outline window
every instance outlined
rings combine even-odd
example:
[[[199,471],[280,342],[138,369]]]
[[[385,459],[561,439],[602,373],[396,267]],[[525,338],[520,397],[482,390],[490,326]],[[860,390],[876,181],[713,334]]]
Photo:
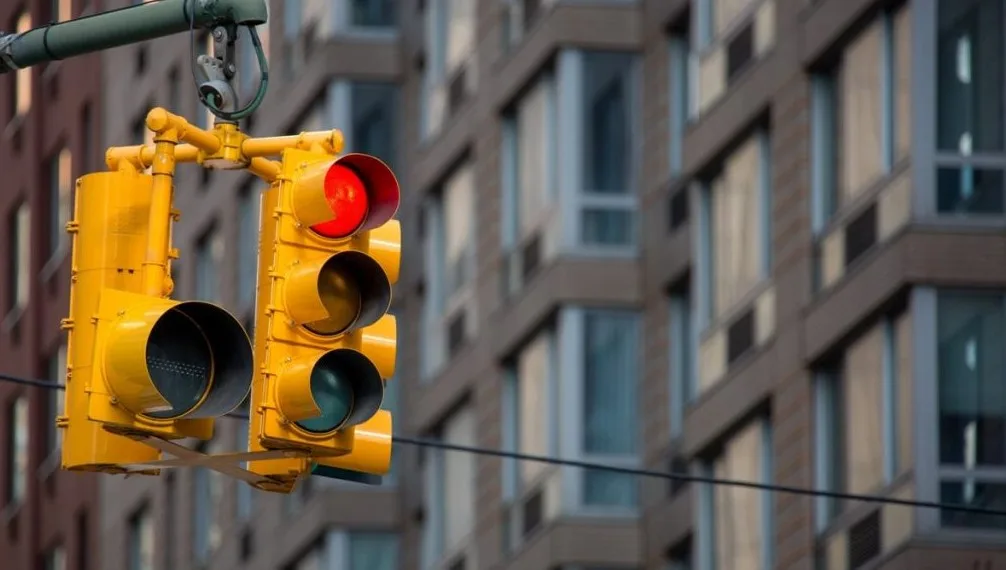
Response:
[[[15,71],[12,83],[13,91],[10,99],[13,103],[13,110],[12,114],[14,118],[22,117],[28,113],[31,107],[32,101],[32,68],[22,68]],[[32,21],[31,14],[26,11],[20,14],[14,24],[15,31],[20,34],[27,32],[32,28]]]
[[[249,180],[242,188],[239,196],[238,215],[237,270],[237,299],[240,306],[245,309],[255,302],[258,265],[258,257],[261,195],[253,180]]]
[[[330,530],[322,539],[317,542],[291,566],[288,570],[321,570],[331,568],[350,570],[396,570],[399,564],[399,541],[396,534],[388,532],[362,532],[339,530]]]
[[[707,534],[708,540],[698,542],[705,546],[705,551],[698,553],[701,568],[730,568],[736,570],[756,570],[773,567],[773,542],[774,536],[772,520],[773,496],[772,492],[732,486],[701,484],[698,498],[697,523],[698,532]],[[750,423],[729,439],[715,458],[701,466],[702,475],[715,478],[772,483],[772,437],[770,420],[765,418]]]
[[[761,131],[743,141],[725,160],[720,171],[706,186],[700,205],[702,228],[699,234],[699,277],[701,290],[710,292],[703,296],[702,321],[707,327],[747,298],[750,293],[771,274],[771,204],[770,143],[768,133]]]
[[[449,176],[443,185],[440,195],[428,201],[424,210],[426,233],[426,295],[423,318],[426,333],[421,354],[423,377],[429,379],[474,332],[472,285],[474,281],[475,256],[474,241],[474,174],[471,162],[462,165]]]
[[[439,132],[445,119],[456,111],[467,96],[474,82],[474,62],[472,56],[475,50],[475,3],[468,0],[427,0],[426,5],[426,46],[427,60],[422,87],[424,104],[420,113],[421,138],[425,140]]]
[[[679,32],[671,36],[669,43],[670,72],[669,99],[670,106],[669,129],[670,175],[675,178],[682,173],[683,159],[684,134],[690,119],[690,93],[692,86],[690,64],[689,41],[688,32]]]
[[[832,70],[814,77],[812,81],[812,179],[815,231],[820,233],[831,218],[891,174],[895,166],[908,156],[911,142],[910,89],[911,22],[909,8],[903,7],[895,13],[884,13],[865,27],[845,48],[838,65]]]
[[[205,468],[195,468],[193,472],[194,476],[194,496],[193,549],[197,565],[204,566],[209,562],[210,558],[222,541],[223,521],[222,501],[223,497],[223,475]],[[207,453],[218,453],[219,440],[215,438],[209,442]]]
[[[553,206],[557,192],[556,141],[556,93],[554,76],[547,71],[516,104],[514,109],[505,117],[502,150],[502,213],[503,217],[502,250],[506,260],[505,291],[507,295],[516,293],[551,254],[558,235],[554,230],[555,224],[548,223],[554,214]]]
[[[947,291],[939,293],[937,300],[938,360],[937,370],[938,378],[940,488],[941,500],[983,508],[998,509],[1006,506],[1006,487],[1002,483],[1002,469],[1006,464],[1006,448],[1003,444],[1006,428],[1006,380],[1004,373],[1004,326],[1006,322],[1006,304],[1002,295],[988,293]],[[942,512],[942,524],[952,527],[983,527],[1004,530],[1006,525],[996,517],[968,513]]]
[[[128,570],[154,570],[154,526],[149,509],[145,505],[129,519],[128,549]]]
[[[63,409],[65,400],[65,394],[63,390],[49,390],[48,399],[49,413],[47,422],[47,446],[49,456],[60,449],[62,442],[62,430],[58,429],[55,424],[56,419]],[[50,381],[65,385],[67,369],[67,346],[65,341],[62,342],[54,355],[49,358],[48,375]]]
[[[385,393],[381,408],[390,412],[393,418],[396,417],[400,410],[400,400],[401,386],[398,378],[393,377],[385,381]],[[399,474],[398,463],[395,458],[399,457],[400,449],[393,445],[391,463],[389,471],[384,477],[382,481],[383,485],[392,485],[397,482]],[[392,311],[392,314],[397,316],[397,311]]]
[[[254,489],[248,484],[239,480],[234,480],[236,498],[235,499],[237,516],[239,520],[246,521],[250,519],[254,509]],[[236,434],[236,449],[243,450],[248,448],[249,424],[249,420],[240,420],[235,422]],[[247,403],[241,407],[246,411],[249,411],[249,406]],[[244,462],[242,467],[247,469],[247,462]]]
[[[29,428],[28,423],[28,401],[26,396],[18,396],[10,405],[8,412],[8,431],[10,438],[8,445],[8,458],[9,471],[8,476],[7,505],[21,504],[25,497],[27,489],[28,451]]]
[[[394,11],[396,6],[395,0],[351,0],[350,4],[351,12],[351,25],[359,27],[392,27],[395,23],[395,15]]]
[[[937,160],[938,164],[936,208],[940,214],[1003,214],[1006,210],[1003,193],[1004,141],[1003,131],[1006,120],[1004,109],[1004,44],[1000,24],[1003,18],[1003,4],[995,0],[971,0],[955,1],[939,0],[937,17],[938,27],[936,89],[937,104],[936,117]]]
[[[775,43],[776,0],[699,0],[693,13],[693,26],[697,33],[692,37],[697,79],[695,115],[703,113],[719,101],[729,88],[756,61],[771,49]]]
[[[582,140],[583,172],[581,227],[579,239],[584,245],[625,246],[634,244],[636,240],[635,201],[628,197],[636,192],[637,172],[636,131],[634,118],[636,106],[634,55],[622,53],[588,52],[583,56],[583,136]]]
[[[17,321],[28,302],[30,281],[30,257],[31,253],[30,234],[30,208],[27,201],[22,201],[18,207],[11,213],[8,228],[9,236],[8,303],[7,310],[8,324],[12,324]]]
[[[555,338],[553,330],[549,328],[541,332],[519,351],[508,370],[503,399],[503,429],[504,447],[515,452],[539,455],[554,455],[558,452],[554,443],[559,434],[554,427],[556,421],[555,388]],[[546,518],[556,514],[550,507],[558,504],[560,499],[547,482],[559,469],[541,463],[503,459],[503,501],[509,505],[508,524],[506,535],[508,549],[513,549],[526,537],[542,526]]]
[[[911,369],[911,327],[909,313],[886,318],[856,339],[845,349],[840,362],[817,371],[815,378],[815,442],[816,486],[830,491],[860,494],[876,494],[892,482],[900,472],[911,467],[911,437],[910,412],[912,404]],[[822,497],[816,499],[817,527],[819,532],[826,530],[832,519],[844,510],[845,504],[835,499]]]
[[[85,172],[90,172],[93,168],[93,146],[94,128],[91,107],[91,103],[84,103],[82,107],[80,119],[81,147],[81,155],[82,159],[81,170]]]
[[[379,158],[394,169],[397,156],[395,127],[397,114],[397,87],[390,83],[353,83],[351,89],[351,119],[347,122],[351,124],[351,130],[345,143],[347,148],[351,148],[355,151],[370,154]]]
[[[427,449],[424,465],[424,476],[425,484],[424,501],[427,511],[423,529],[422,568],[429,568],[444,558],[452,557],[461,552],[472,536],[475,520],[474,514],[475,496],[475,460],[472,454],[446,452],[442,450]],[[440,430],[440,437],[446,442],[458,445],[475,445],[475,415],[472,407],[464,407],[445,420]]]
[[[224,241],[215,228],[210,228],[197,243],[196,262],[196,297],[201,300],[212,302],[218,301],[221,290],[219,270],[223,261],[224,249]]]
[[[670,429],[672,438],[680,436],[683,430],[685,410],[695,397],[698,389],[698,379],[696,369],[698,353],[698,337],[694,325],[691,293],[687,290],[674,293],[670,299],[669,323],[670,359]]]
[[[73,187],[72,172],[72,156],[69,148],[62,148],[50,161],[50,237],[49,241],[50,255],[55,255],[67,247],[67,236],[65,227],[70,217],[72,191]]]
[[[45,570],[66,570],[67,566],[66,561],[66,554],[63,545],[56,545],[48,550],[48,551],[45,555],[45,561],[44,566]]]
[[[390,533],[358,532],[349,534],[349,546],[348,559],[344,567],[348,570],[394,570],[398,568],[398,540],[396,535]],[[328,567],[339,567],[342,565],[331,565]]]
[[[72,0],[52,0],[52,4],[51,8],[54,21],[61,22],[71,19],[73,17],[72,10]]]
[[[624,312],[591,310],[584,313],[583,394],[583,452],[587,460],[610,464],[636,460],[638,433],[633,429],[637,412],[637,388],[639,377],[639,338],[636,314]],[[637,481],[635,477],[605,471],[583,470],[583,504],[590,506],[635,506],[637,494]]]

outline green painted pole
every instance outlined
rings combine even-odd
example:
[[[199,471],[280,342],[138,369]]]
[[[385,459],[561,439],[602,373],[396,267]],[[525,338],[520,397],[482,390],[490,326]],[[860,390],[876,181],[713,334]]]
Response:
[[[160,0],[87,16],[33,29],[21,34],[0,34],[0,74],[42,63],[69,58],[93,52],[150,40],[188,31],[190,27],[190,15],[195,12],[194,27],[202,29],[231,24],[244,25],[259,25],[267,22],[266,0]]]

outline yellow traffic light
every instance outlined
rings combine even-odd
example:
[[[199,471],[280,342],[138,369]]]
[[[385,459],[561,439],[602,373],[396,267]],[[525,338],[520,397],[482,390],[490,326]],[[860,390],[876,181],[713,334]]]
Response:
[[[75,219],[68,226],[73,239],[70,318],[63,322],[69,332],[66,413],[57,422],[65,431],[62,468],[122,472],[122,466],[159,460],[159,450],[120,435],[210,439],[214,419],[238,407],[250,390],[253,358],[250,342],[240,323],[226,311],[209,303],[166,299],[173,286],[166,272],[171,221],[169,180],[156,181],[156,176],[128,169],[88,174],[79,179]],[[163,245],[163,253],[152,255],[151,243]]]
[[[399,275],[401,231],[394,217],[400,200],[399,186],[392,171],[380,160],[365,154],[348,154],[337,158],[329,153],[288,148],[282,151],[281,176],[263,195],[259,272],[258,316],[255,336],[257,381],[253,384],[249,450],[294,449],[313,453],[312,462],[326,462],[343,455],[349,465],[386,473],[390,454],[391,414],[378,413],[384,395],[384,380],[393,376],[397,337],[395,317],[389,315],[391,288]],[[309,468],[307,459],[252,461],[249,470],[293,481]],[[384,433],[389,447],[383,452],[380,433]]]

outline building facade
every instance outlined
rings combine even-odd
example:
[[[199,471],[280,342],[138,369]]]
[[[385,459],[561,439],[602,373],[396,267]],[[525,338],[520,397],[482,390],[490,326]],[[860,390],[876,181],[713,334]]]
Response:
[[[1006,219],[1003,6],[1001,0],[538,0],[426,0],[326,2],[274,1],[267,39],[273,79],[267,100],[248,128],[258,136],[340,127],[350,148],[388,159],[402,179],[403,276],[395,291],[401,341],[392,407],[399,433],[498,449],[819,489],[995,507],[1006,503],[1002,422],[1005,255],[1000,233]],[[390,484],[377,489],[313,480],[291,497],[259,493],[201,470],[180,470],[158,479],[103,479],[102,567],[109,570],[158,568],[351,569],[747,569],[990,568],[1006,563],[1001,520],[992,517],[675,482],[401,445]],[[179,296],[220,301],[253,325],[258,185],[241,172],[206,173],[190,165],[177,178]],[[143,140],[142,116],[156,103],[207,125],[189,81],[189,38],[175,37],[106,53],[105,145]],[[225,450],[243,445],[243,424],[227,420],[210,446]],[[247,94],[256,76],[240,79]]]
[[[60,328],[60,320],[67,317],[70,277],[69,240],[64,228],[71,215],[75,177],[100,165],[101,78],[87,71],[101,66],[98,54],[73,60],[41,65],[0,75],[0,172],[3,178],[0,203],[4,231],[0,232],[0,303],[0,369],[5,374],[64,382],[66,369],[66,335]],[[98,569],[97,527],[99,478],[94,475],[60,472],[60,437],[55,428],[55,416],[62,400],[62,392],[0,382],[0,439],[2,446],[0,513],[0,554],[4,567],[77,570]],[[20,0],[0,3],[0,30],[21,32],[51,21],[62,21],[98,10],[96,0]]]

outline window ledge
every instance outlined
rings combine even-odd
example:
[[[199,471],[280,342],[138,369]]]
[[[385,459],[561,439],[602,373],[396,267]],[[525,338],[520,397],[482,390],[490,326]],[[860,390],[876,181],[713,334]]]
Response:
[[[44,282],[48,282],[52,277],[56,275],[69,254],[69,248],[66,240],[60,240],[60,244],[43,266],[39,273],[39,278]]]
[[[37,469],[36,474],[39,480],[44,482],[50,479],[54,474],[58,472],[61,465],[61,448],[57,447],[49,453],[49,454],[42,462]]]
[[[15,501],[7,504],[0,512],[0,518],[5,526],[9,525],[18,515],[23,505],[23,501]]]

